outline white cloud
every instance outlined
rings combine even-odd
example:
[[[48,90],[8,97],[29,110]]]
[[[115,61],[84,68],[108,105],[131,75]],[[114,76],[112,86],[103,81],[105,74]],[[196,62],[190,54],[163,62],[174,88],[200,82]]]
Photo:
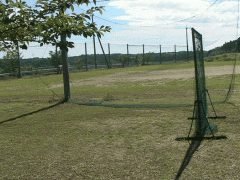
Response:
[[[176,33],[173,29],[180,26],[182,28],[186,26],[195,28],[207,38],[210,38],[213,42],[219,39],[218,43],[225,42],[229,40],[236,39],[237,29],[237,16],[238,4],[237,0],[225,1],[221,0],[217,1],[213,6],[212,4],[216,1],[214,0],[142,0],[114,0],[116,1],[111,1],[108,5],[115,8],[124,10],[125,14],[112,19],[121,20],[127,20],[129,21],[128,25],[138,27],[138,31],[129,29],[127,33],[125,31],[124,33],[118,32],[118,36],[126,37],[129,36],[133,37],[141,34],[142,31],[142,36],[152,39],[153,42],[157,40],[150,37],[155,35],[155,36],[164,34],[167,40],[177,35],[184,37],[185,33],[183,30],[177,30],[182,33]],[[143,30],[140,26],[155,26],[159,27],[158,29],[154,28],[148,28],[147,30]],[[168,28],[168,32],[161,28]],[[214,44],[211,46],[218,45],[223,45],[221,44]],[[145,35],[147,31],[149,35]],[[178,41],[177,37],[174,41]],[[185,43],[183,38],[182,43]],[[194,18],[189,18],[194,16]]]
[[[226,1],[214,4],[211,8],[209,8],[213,3],[213,1],[199,0],[167,0],[169,1],[163,0],[147,0],[149,1],[143,0],[117,0],[109,3],[109,6],[116,8],[125,10],[125,15],[113,18],[115,19],[122,20],[138,21],[136,25],[149,25],[150,20],[154,26],[157,22],[160,25],[174,22],[188,18],[193,16],[198,15],[204,12],[201,17],[210,21],[227,21],[236,19],[237,11],[237,1]],[[192,21],[190,20],[183,22],[186,23]],[[204,10],[209,9],[206,11]]]
[[[167,0],[169,1],[163,0],[147,0],[149,1],[143,0],[115,0],[117,1],[110,2],[109,5],[110,6],[124,10],[126,15],[117,17],[115,19],[127,20],[136,21],[140,21],[139,24],[144,25],[148,21],[152,19],[158,20],[159,21],[157,22],[162,24],[172,22],[190,17],[205,10],[205,9],[212,3],[201,0]]]
[[[117,52],[126,53],[126,44],[151,45],[162,45],[163,51],[173,51],[175,45],[181,46],[185,46],[186,44],[186,33],[185,26],[193,27],[203,35],[203,42],[205,50],[208,50],[221,45],[231,40],[235,40],[237,37],[237,16],[238,4],[237,0],[219,0],[210,8],[209,8],[216,0],[111,0],[106,7],[106,11],[103,12],[103,17],[96,13],[95,15],[107,20],[106,21],[96,17],[94,19],[98,25],[109,25],[113,27],[111,33],[106,33],[104,37],[102,37],[102,43],[105,44],[105,50],[107,53],[107,43],[111,43],[111,53]],[[87,42],[88,44],[88,53],[93,54],[92,42],[93,44],[92,38],[75,37],[72,41],[77,41],[82,43]],[[77,44],[76,48],[69,50],[69,56],[78,55],[84,51],[79,52],[79,49],[84,50],[84,44]],[[36,50],[32,50],[29,47],[28,51],[23,51],[23,53],[28,52],[28,56],[24,54],[24,57],[32,57],[33,52],[36,55]],[[37,51],[43,55],[37,55],[42,58],[44,53],[46,57],[49,52],[43,53],[46,51],[45,48],[37,49]],[[192,50],[191,39],[191,34],[189,29],[188,31],[189,43],[189,49]],[[157,52],[159,46],[155,46],[156,49],[146,49],[146,52],[151,51]],[[127,20],[128,24],[124,26],[119,25],[127,22],[117,20]],[[193,16],[197,16],[191,19],[182,21],[179,21]],[[101,49],[98,45],[97,51],[101,53]],[[185,50],[187,48],[183,47],[181,50]],[[26,0],[31,3],[34,1]],[[151,26],[149,27],[141,27],[143,26]],[[115,44],[123,44],[120,46]],[[90,7],[86,7],[87,10]]]

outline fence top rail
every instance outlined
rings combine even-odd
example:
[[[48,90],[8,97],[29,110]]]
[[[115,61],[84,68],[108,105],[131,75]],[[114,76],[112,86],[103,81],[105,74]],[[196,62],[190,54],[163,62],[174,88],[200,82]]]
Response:
[[[140,45],[134,44],[136,45],[132,44],[133,45],[129,44],[127,45],[130,46],[141,46],[142,47],[144,45],[146,48],[148,46],[155,47],[153,46],[157,47],[161,46],[163,48],[168,48],[173,46],[180,47],[186,47],[188,46],[180,45],[160,45],[162,44],[157,45],[153,45],[142,44]]]

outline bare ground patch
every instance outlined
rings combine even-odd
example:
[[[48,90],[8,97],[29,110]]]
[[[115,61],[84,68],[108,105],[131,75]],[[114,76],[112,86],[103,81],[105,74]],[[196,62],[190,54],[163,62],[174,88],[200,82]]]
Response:
[[[174,80],[181,79],[185,80],[187,79],[194,78],[194,68],[186,68],[188,69],[166,70],[148,71],[126,72],[122,72],[109,75],[105,75],[100,77],[88,78],[79,80],[75,80],[71,82],[71,86],[73,87],[80,86],[89,86],[89,85],[97,87],[109,87],[118,86],[114,83],[121,82],[133,82],[142,81],[143,85],[147,86],[146,82],[149,81],[154,81],[160,83],[158,84],[163,84],[163,81],[168,82]],[[233,66],[228,66],[206,67],[205,69],[206,77],[213,77],[223,75],[232,74],[233,72]],[[240,74],[240,65],[239,65],[237,66],[236,67],[236,74]],[[62,87],[64,86],[61,84],[56,85],[52,85],[51,88],[55,88]]]

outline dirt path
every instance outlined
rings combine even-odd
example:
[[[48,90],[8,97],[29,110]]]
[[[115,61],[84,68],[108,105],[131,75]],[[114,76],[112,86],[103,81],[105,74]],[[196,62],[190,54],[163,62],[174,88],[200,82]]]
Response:
[[[194,72],[194,68],[188,68],[188,69],[166,70],[148,71],[124,72],[98,77],[90,78],[74,81],[71,86],[81,86],[88,85],[103,86],[107,85],[111,83],[124,82],[146,81],[149,81],[166,80],[166,81],[178,79],[187,79],[192,78],[195,76]],[[216,67],[206,67],[205,69],[206,77],[212,77],[222,75],[232,74],[233,70],[233,66],[218,66]],[[236,74],[240,74],[240,65],[239,65],[237,66],[236,67]]]

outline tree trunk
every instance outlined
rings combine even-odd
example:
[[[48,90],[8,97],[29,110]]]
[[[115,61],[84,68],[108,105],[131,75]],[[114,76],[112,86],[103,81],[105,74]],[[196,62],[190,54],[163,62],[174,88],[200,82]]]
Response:
[[[70,88],[69,72],[68,68],[67,55],[66,38],[66,34],[62,34],[61,37],[61,41],[62,47],[61,45],[62,55],[62,66],[63,74],[64,90],[64,102],[65,102],[69,101],[71,97]]]
[[[17,54],[17,58],[18,70],[17,77],[19,78],[23,77],[21,75],[21,66],[20,57],[19,46],[19,42],[17,41],[15,42],[16,46]]]

